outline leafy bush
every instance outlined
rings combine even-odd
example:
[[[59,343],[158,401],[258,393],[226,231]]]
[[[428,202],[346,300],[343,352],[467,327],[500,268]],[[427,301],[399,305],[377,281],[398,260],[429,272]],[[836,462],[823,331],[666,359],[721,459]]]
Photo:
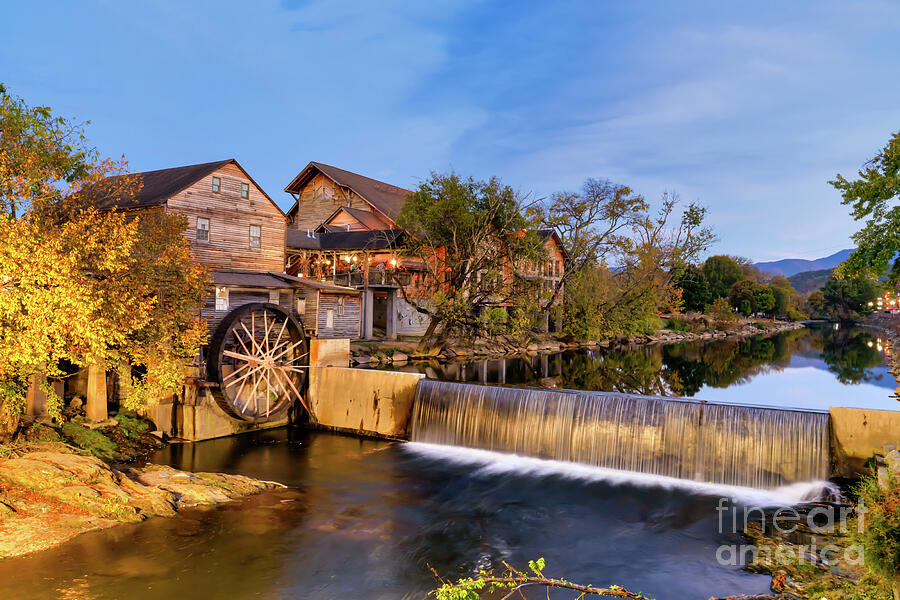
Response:
[[[865,504],[867,511],[865,515],[865,525],[860,537],[865,551],[865,562],[870,571],[888,582],[893,582],[900,578],[900,483],[895,475],[890,474],[882,486],[876,476],[865,477],[857,487],[856,492]]]
[[[504,333],[507,328],[509,319],[507,311],[503,308],[499,307],[492,307],[484,309],[480,317],[480,325],[483,332],[490,336],[494,336]]]
[[[798,309],[792,306],[788,306],[785,312],[784,316],[788,319],[792,321],[799,321],[807,319],[807,315]]]
[[[740,319],[733,311],[728,301],[723,298],[719,298],[708,307],[706,311],[713,319],[715,328],[721,331],[727,331],[733,328]]]

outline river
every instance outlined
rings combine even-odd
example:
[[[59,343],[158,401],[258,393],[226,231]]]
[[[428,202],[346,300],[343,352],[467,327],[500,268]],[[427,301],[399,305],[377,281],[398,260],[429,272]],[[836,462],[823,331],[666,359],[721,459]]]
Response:
[[[722,496],[750,505],[798,501],[805,489],[757,492],[441,446],[364,440],[328,433],[283,429],[193,444],[173,444],[151,460],[190,470],[238,473],[285,483],[289,488],[209,510],[191,510],[174,519],[161,519],[85,534],[58,548],[29,557],[0,561],[0,598],[30,599],[69,598],[82,600],[204,598],[317,599],[321,598],[420,599],[435,585],[431,567],[447,578],[468,575],[478,570],[546,557],[548,574],[597,585],[617,584],[662,599],[696,599],[767,591],[770,578],[743,572],[738,565],[717,563],[717,550],[742,542],[729,523],[723,524],[716,509]],[[894,386],[884,362],[884,342],[864,330],[838,331],[823,329],[782,334],[776,338],[637,349],[624,352],[565,354],[549,358],[544,373],[539,360],[506,369],[507,384],[511,373],[522,372],[521,383],[546,382],[589,389],[689,395],[709,399],[822,408],[834,403],[894,409]],[[441,368],[441,373],[495,373],[471,363]]]

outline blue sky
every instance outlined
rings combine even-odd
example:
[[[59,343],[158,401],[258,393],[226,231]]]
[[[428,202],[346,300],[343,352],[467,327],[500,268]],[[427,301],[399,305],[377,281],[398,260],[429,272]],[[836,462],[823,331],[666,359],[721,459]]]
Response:
[[[121,1],[5,2],[0,81],[31,103],[49,105],[62,115],[90,120],[89,137],[106,155],[125,155],[135,171],[236,157],[283,208],[291,202],[281,189],[312,159],[409,187],[435,169],[485,177],[497,175],[523,192],[541,196],[579,186],[586,177],[611,178],[655,201],[666,188],[705,205],[721,241],[713,250],[764,260],[788,257],[816,258],[848,246],[854,224],[827,181],[837,173],[852,174],[900,128],[900,2],[445,2],[350,2],[290,0],[245,2]]]

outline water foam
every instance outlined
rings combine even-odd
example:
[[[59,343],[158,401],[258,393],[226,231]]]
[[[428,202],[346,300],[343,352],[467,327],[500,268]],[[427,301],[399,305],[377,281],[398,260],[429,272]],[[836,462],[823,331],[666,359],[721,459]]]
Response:
[[[416,456],[458,465],[473,467],[472,475],[486,477],[510,474],[520,476],[545,477],[594,482],[601,482],[616,486],[631,486],[649,488],[673,489],[699,496],[726,497],[741,504],[766,507],[788,505],[818,500],[837,493],[837,487],[826,480],[798,482],[771,489],[762,489],[695,481],[654,474],[619,470],[565,461],[543,459],[471,448],[419,442],[406,442],[400,447]]]

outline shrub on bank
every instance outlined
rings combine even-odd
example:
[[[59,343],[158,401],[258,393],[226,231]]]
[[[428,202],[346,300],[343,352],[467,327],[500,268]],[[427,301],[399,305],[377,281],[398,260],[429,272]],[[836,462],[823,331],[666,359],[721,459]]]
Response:
[[[868,569],[887,584],[897,586],[900,582],[900,482],[895,474],[889,474],[883,481],[879,481],[878,477],[872,476],[863,479],[857,487],[856,492],[866,507],[865,522],[860,541],[865,549],[865,562]]]

